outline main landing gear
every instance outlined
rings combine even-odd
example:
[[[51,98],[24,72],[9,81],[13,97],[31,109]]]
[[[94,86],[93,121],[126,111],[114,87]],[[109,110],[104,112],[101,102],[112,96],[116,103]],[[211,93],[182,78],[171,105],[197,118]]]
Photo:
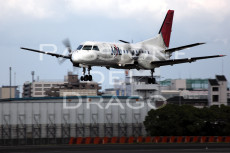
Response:
[[[148,83],[151,84],[156,84],[156,80],[153,76],[154,70],[153,68],[151,71],[151,78],[148,78]]]
[[[87,72],[88,70],[88,75],[85,75],[86,69],[87,68],[83,67],[83,73],[82,71],[83,75],[83,76],[80,77],[80,80],[83,81],[92,81],[92,75],[90,75],[90,72],[91,68],[89,65]]]

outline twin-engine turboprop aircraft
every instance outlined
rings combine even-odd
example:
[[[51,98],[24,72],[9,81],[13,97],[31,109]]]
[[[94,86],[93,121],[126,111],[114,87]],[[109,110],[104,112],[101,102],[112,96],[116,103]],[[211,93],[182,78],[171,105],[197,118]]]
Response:
[[[196,46],[204,44],[205,43],[196,43],[188,45],[175,48],[169,48],[170,38],[173,20],[174,10],[168,10],[167,14],[157,36],[153,38],[137,43],[130,43],[123,40],[118,40],[123,43],[94,42],[92,41],[83,42],[77,49],[73,51],[70,49],[70,45],[69,41],[66,41],[65,44],[69,51],[69,55],[64,55],[26,48],[21,47],[21,49],[32,51],[49,55],[68,59],[72,62],[75,67],[83,67],[83,76],[80,77],[81,81],[92,81],[92,76],[90,75],[90,71],[93,66],[98,66],[105,67],[108,69],[112,68],[121,69],[142,69],[151,71],[151,78],[147,81],[150,83],[155,83],[155,78],[153,77],[154,69],[161,66],[171,65],[183,63],[189,63],[194,62],[198,60],[210,58],[222,57],[226,55],[218,55],[198,57],[178,59],[170,59],[173,52]],[[85,73],[87,68],[88,74]]]

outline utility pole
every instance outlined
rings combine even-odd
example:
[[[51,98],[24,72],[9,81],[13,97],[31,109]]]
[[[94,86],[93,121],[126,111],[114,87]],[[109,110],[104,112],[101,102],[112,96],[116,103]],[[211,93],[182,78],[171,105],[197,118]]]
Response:
[[[9,75],[10,79],[9,78],[10,81],[10,100],[11,98],[11,72],[12,68],[10,66],[9,69],[10,77]]]
[[[32,78],[32,82],[35,82],[34,78],[35,72],[33,71],[31,72]]]

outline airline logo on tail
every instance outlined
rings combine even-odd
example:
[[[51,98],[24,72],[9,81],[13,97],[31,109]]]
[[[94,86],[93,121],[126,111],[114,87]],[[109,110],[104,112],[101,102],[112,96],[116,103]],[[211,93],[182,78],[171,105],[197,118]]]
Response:
[[[167,48],[169,47],[171,32],[173,20],[174,10],[168,10],[168,11],[165,18],[163,23],[160,29],[159,34],[161,34],[163,38],[165,45]]]

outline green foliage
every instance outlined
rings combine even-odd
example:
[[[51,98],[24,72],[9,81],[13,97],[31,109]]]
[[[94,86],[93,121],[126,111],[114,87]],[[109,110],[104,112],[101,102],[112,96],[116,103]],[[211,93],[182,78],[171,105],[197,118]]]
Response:
[[[194,107],[190,105],[183,105],[181,106],[177,105],[169,104],[164,107],[160,109],[156,110],[150,110],[147,115],[144,122],[145,127],[147,132],[152,136],[181,136],[183,135],[190,136],[201,135],[199,136],[217,135],[221,136],[222,135],[230,135],[230,107],[222,105],[220,107],[214,106],[207,108],[206,107],[201,109]]]

